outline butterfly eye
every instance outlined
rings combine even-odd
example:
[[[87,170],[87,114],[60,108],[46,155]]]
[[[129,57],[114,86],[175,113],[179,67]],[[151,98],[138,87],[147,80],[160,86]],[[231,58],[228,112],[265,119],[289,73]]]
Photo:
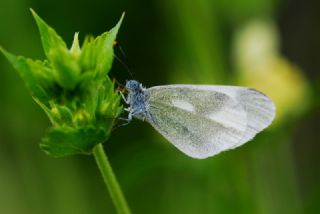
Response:
[[[134,91],[139,90],[140,86],[139,87],[140,83],[138,81],[134,80],[131,80],[127,82],[126,85],[126,89],[130,91]]]

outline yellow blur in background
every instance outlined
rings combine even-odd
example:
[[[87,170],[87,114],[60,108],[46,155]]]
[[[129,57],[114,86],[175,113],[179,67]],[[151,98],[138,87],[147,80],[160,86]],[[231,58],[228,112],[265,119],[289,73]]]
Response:
[[[300,68],[280,54],[279,48],[280,42],[277,28],[272,21],[262,20],[254,20],[241,27],[235,35],[234,49],[234,57],[235,65],[239,74],[239,84],[255,88],[265,93],[272,98],[275,103],[277,108],[276,112],[277,114],[275,122],[276,123],[281,120],[285,120],[287,116],[291,116],[300,115],[304,113],[308,107],[310,100],[309,84]]]

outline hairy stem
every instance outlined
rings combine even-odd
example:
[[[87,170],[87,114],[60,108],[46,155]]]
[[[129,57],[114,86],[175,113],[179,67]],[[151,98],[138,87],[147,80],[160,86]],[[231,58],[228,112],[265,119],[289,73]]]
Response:
[[[126,201],[120,187],[113,171],[106,155],[103,148],[102,144],[101,143],[94,147],[93,153],[96,161],[96,162],[101,173],[105,183],[109,191],[114,204],[118,214],[130,214],[130,211]]]

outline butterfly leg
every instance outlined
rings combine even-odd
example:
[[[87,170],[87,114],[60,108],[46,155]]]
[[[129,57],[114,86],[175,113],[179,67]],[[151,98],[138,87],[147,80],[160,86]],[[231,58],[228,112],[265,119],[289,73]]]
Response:
[[[113,126],[112,131],[116,130],[118,128],[129,124],[131,122],[127,119],[129,118],[118,117],[117,119],[123,121],[124,121],[124,123],[116,125]]]
[[[131,111],[131,106],[128,107],[123,109],[126,111],[129,112]]]
[[[145,110],[141,109],[136,109],[132,110],[131,112],[129,112],[128,116],[128,120],[131,121],[133,117],[134,116],[139,119],[143,121],[144,121],[145,117],[146,119],[146,114]]]
[[[128,123],[132,121],[133,113],[130,111],[128,115],[128,119],[127,117]]]
[[[128,96],[127,99],[124,94],[120,91],[120,95],[121,94],[123,100],[124,100],[126,104],[130,104],[130,100]]]
[[[129,111],[128,118],[120,117],[118,119],[126,122],[123,123],[123,124],[118,125],[113,128],[113,130],[120,127],[127,125],[132,121],[132,115]]]
[[[138,111],[132,111],[132,109],[130,107],[124,110],[129,111],[128,118],[118,118],[120,119],[127,122],[128,123],[126,123],[122,125],[126,125],[132,121],[133,117],[136,113]]]
[[[124,126],[130,123],[135,115],[143,113],[144,111],[140,109],[139,110],[133,109],[130,107],[129,107],[124,110],[129,111],[128,116],[128,118],[119,117],[118,119],[126,122],[122,124],[117,126],[118,127],[114,127],[117,128],[123,126]],[[142,120],[144,120],[144,117],[142,117]]]

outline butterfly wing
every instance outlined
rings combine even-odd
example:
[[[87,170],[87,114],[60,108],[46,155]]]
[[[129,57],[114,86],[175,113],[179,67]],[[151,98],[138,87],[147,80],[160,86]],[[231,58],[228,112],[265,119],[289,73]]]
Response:
[[[270,124],[274,116],[274,105],[268,97],[258,91],[242,87],[230,86],[206,86],[184,85],[171,85],[167,86],[158,86],[148,89],[149,97],[147,105],[149,114],[146,118],[148,122],[176,147],[183,152],[188,155],[195,158],[205,158],[236,147],[241,145],[254,137],[259,132]]]

